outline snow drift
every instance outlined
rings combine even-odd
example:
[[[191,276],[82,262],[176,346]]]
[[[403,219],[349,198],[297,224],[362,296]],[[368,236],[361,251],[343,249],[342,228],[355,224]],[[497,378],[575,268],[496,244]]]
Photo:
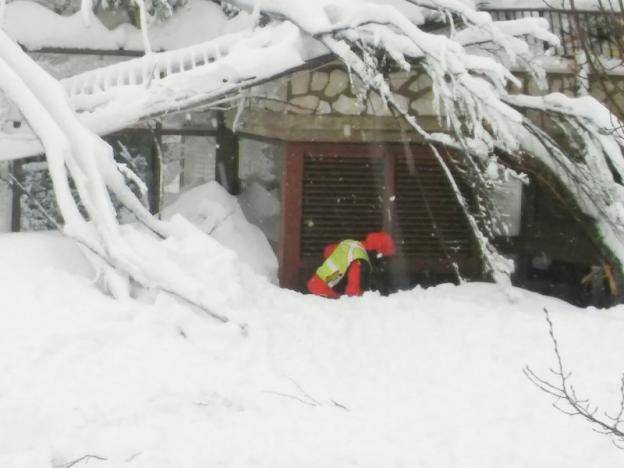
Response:
[[[224,246],[235,252],[241,262],[252,268],[254,272],[275,282],[277,278],[277,258],[262,231],[256,226],[248,222],[239,205],[238,201],[233,197],[217,182],[211,182],[191,189],[182,194],[176,201],[163,210],[164,219],[169,219],[175,214],[182,215],[201,230],[211,236]]]
[[[230,324],[221,325],[163,295],[143,301],[117,302],[101,294],[92,284],[87,265],[72,244],[56,235],[0,235],[0,338],[0,464],[3,468],[64,466],[89,454],[80,464],[105,468],[244,467],[483,467],[559,467],[618,466],[624,454],[580,420],[571,419],[552,408],[550,400],[521,374],[525,364],[544,375],[554,362],[541,310],[546,305],[553,314],[564,357],[573,371],[577,390],[608,410],[617,400],[624,345],[621,339],[624,308],[605,311],[576,309],[560,301],[528,293],[512,305],[498,289],[488,284],[445,285],[425,290],[419,288],[389,297],[375,295],[331,301],[278,289],[248,271],[229,279],[238,287],[226,292],[221,308],[248,325],[246,337]],[[185,263],[209,263],[205,256],[189,247]],[[210,268],[234,267],[235,258],[215,260]]]

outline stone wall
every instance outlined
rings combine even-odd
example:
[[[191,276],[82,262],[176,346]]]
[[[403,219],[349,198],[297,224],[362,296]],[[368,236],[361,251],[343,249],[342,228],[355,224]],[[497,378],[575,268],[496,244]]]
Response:
[[[373,116],[392,116],[392,112],[387,108],[378,94],[373,92],[357,94],[362,87],[358,79],[352,77],[338,64],[332,64],[321,69],[312,71],[304,70],[269,85],[265,85],[254,94],[259,96],[254,105],[255,109],[265,109],[270,111],[297,114],[308,114],[346,116],[366,115]],[[415,73],[401,72],[390,76],[391,88],[395,92],[400,105],[407,108],[416,115],[435,115],[432,105],[431,84],[427,76]]]
[[[335,62],[314,70],[304,70],[263,85],[252,90],[239,130],[248,134],[288,141],[365,142],[381,141],[419,141],[418,136],[399,118],[395,117],[375,92],[364,90],[356,77],[350,76],[340,63]],[[407,109],[418,118],[420,124],[426,131],[445,131],[440,126],[439,117],[433,106],[433,97],[430,78],[421,72],[398,72],[390,76],[390,85],[400,106]],[[526,72],[515,73],[522,83],[522,92],[533,96],[547,92],[558,92],[571,96],[579,94],[579,86],[573,62],[568,65],[548,74],[548,90],[540,89]],[[590,93],[606,104],[606,94],[614,91],[611,85],[604,86],[592,80]],[[547,119],[535,111],[526,114],[551,131],[558,132]],[[624,106],[624,95],[616,94],[615,99]],[[624,80],[624,77],[612,77],[611,80]],[[234,120],[232,112],[230,123]]]

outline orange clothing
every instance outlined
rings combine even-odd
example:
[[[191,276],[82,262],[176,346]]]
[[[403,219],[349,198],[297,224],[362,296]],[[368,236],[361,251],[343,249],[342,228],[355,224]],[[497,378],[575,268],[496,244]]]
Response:
[[[345,290],[345,294],[349,296],[360,296],[363,292],[361,288],[361,262],[359,261],[352,262],[347,271],[347,282]],[[308,291],[316,295],[317,295],[329,298],[339,298],[341,295],[324,282],[318,275],[314,274],[310,279],[307,284]],[[330,244],[324,247],[323,255],[324,259],[328,258],[334,251],[338,244]]]
[[[362,244],[367,251],[374,251],[384,255],[390,256],[395,254],[395,245],[393,239],[386,233],[381,231],[379,232],[373,232],[368,234]],[[359,260],[354,260],[349,266],[346,275],[346,286],[343,294],[350,296],[358,296],[362,294],[362,262]],[[338,298],[342,295],[333,289],[326,283],[315,273],[307,283],[307,288],[310,293],[324,297],[331,298]],[[337,243],[328,245],[323,249],[323,258],[326,259],[331,255],[338,245]]]

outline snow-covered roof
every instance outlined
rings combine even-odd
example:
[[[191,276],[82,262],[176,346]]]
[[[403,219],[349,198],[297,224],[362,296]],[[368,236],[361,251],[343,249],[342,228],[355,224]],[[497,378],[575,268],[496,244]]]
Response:
[[[122,24],[113,29],[108,29],[98,17],[92,17],[89,25],[85,22],[80,12],[67,16],[60,15],[40,4],[27,0],[17,0],[6,5],[4,28],[10,37],[30,50],[45,48],[66,48],[92,50],[115,50],[120,49],[136,51],[145,50],[140,29],[128,23]],[[190,0],[187,4],[177,10],[171,19],[165,22],[155,21],[150,25],[148,35],[153,50],[171,50],[206,41],[227,33],[240,31],[251,26],[251,15],[243,12],[234,18],[228,18],[216,3],[199,0]],[[490,0],[482,5],[482,9],[495,8],[564,8],[569,7],[567,0],[554,0],[547,3],[543,0]],[[403,0],[370,0],[374,3],[383,3],[397,8],[414,23],[421,24],[425,21],[424,10]],[[576,2],[577,8],[592,9],[597,8],[597,0],[580,0]]]
[[[571,9],[570,2],[569,0],[485,0],[481,8],[485,10],[492,8],[493,9],[503,8],[507,9],[522,8],[566,9],[567,10]],[[574,3],[576,9],[583,10],[597,10],[599,7],[599,0],[576,0]]]
[[[18,0],[6,6],[4,28],[9,36],[30,50],[34,50],[49,47],[102,50],[113,50],[120,49],[140,51],[144,49],[141,31],[132,25],[125,23],[110,31],[96,16],[91,18],[90,24],[86,24],[80,12],[67,16],[62,16],[39,4],[25,0]],[[149,29],[149,39],[154,50],[167,50],[179,48],[206,41],[227,33],[234,32],[247,28],[250,24],[250,16],[243,12],[233,19],[228,19],[219,6],[211,2],[196,0],[190,0],[187,5],[179,9],[168,22],[154,22]]]

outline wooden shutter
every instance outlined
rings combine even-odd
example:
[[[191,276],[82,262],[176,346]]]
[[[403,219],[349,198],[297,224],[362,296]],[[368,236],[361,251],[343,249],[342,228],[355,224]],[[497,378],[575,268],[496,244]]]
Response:
[[[355,146],[340,147],[337,151],[303,152],[302,208],[301,227],[301,256],[303,263],[303,279],[311,274],[319,264],[325,246],[347,238],[358,240],[363,239],[368,232],[381,230],[383,226],[382,208],[384,203],[384,160],[380,151],[370,152],[361,147]]]
[[[348,238],[360,240],[369,232],[383,230],[390,232],[398,244],[394,273],[402,279],[395,284],[402,286],[412,286],[422,272],[447,273],[452,272],[451,262],[457,262],[461,270],[473,269],[478,263],[470,230],[451,188],[429,149],[422,146],[411,146],[407,148],[401,145],[289,144],[285,153],[283,197],[283,225],[280,252],[280,278],[284,286],[303,290],[306,281],[321,262],[323,250],[326,245]]]
[[[442,169],[428,148],[415,146],[406,150],[395,150],[392,155],[395,159],[394,234],[398,240],[398,253],[411,266],[410,270],[425,269],[436,271],[451,271],[451,262],[463,263],[475,257],[474,245],[470,227],[451,187]],[[454,173],[464,195],[470,202],[470,192],[459,174]]]

